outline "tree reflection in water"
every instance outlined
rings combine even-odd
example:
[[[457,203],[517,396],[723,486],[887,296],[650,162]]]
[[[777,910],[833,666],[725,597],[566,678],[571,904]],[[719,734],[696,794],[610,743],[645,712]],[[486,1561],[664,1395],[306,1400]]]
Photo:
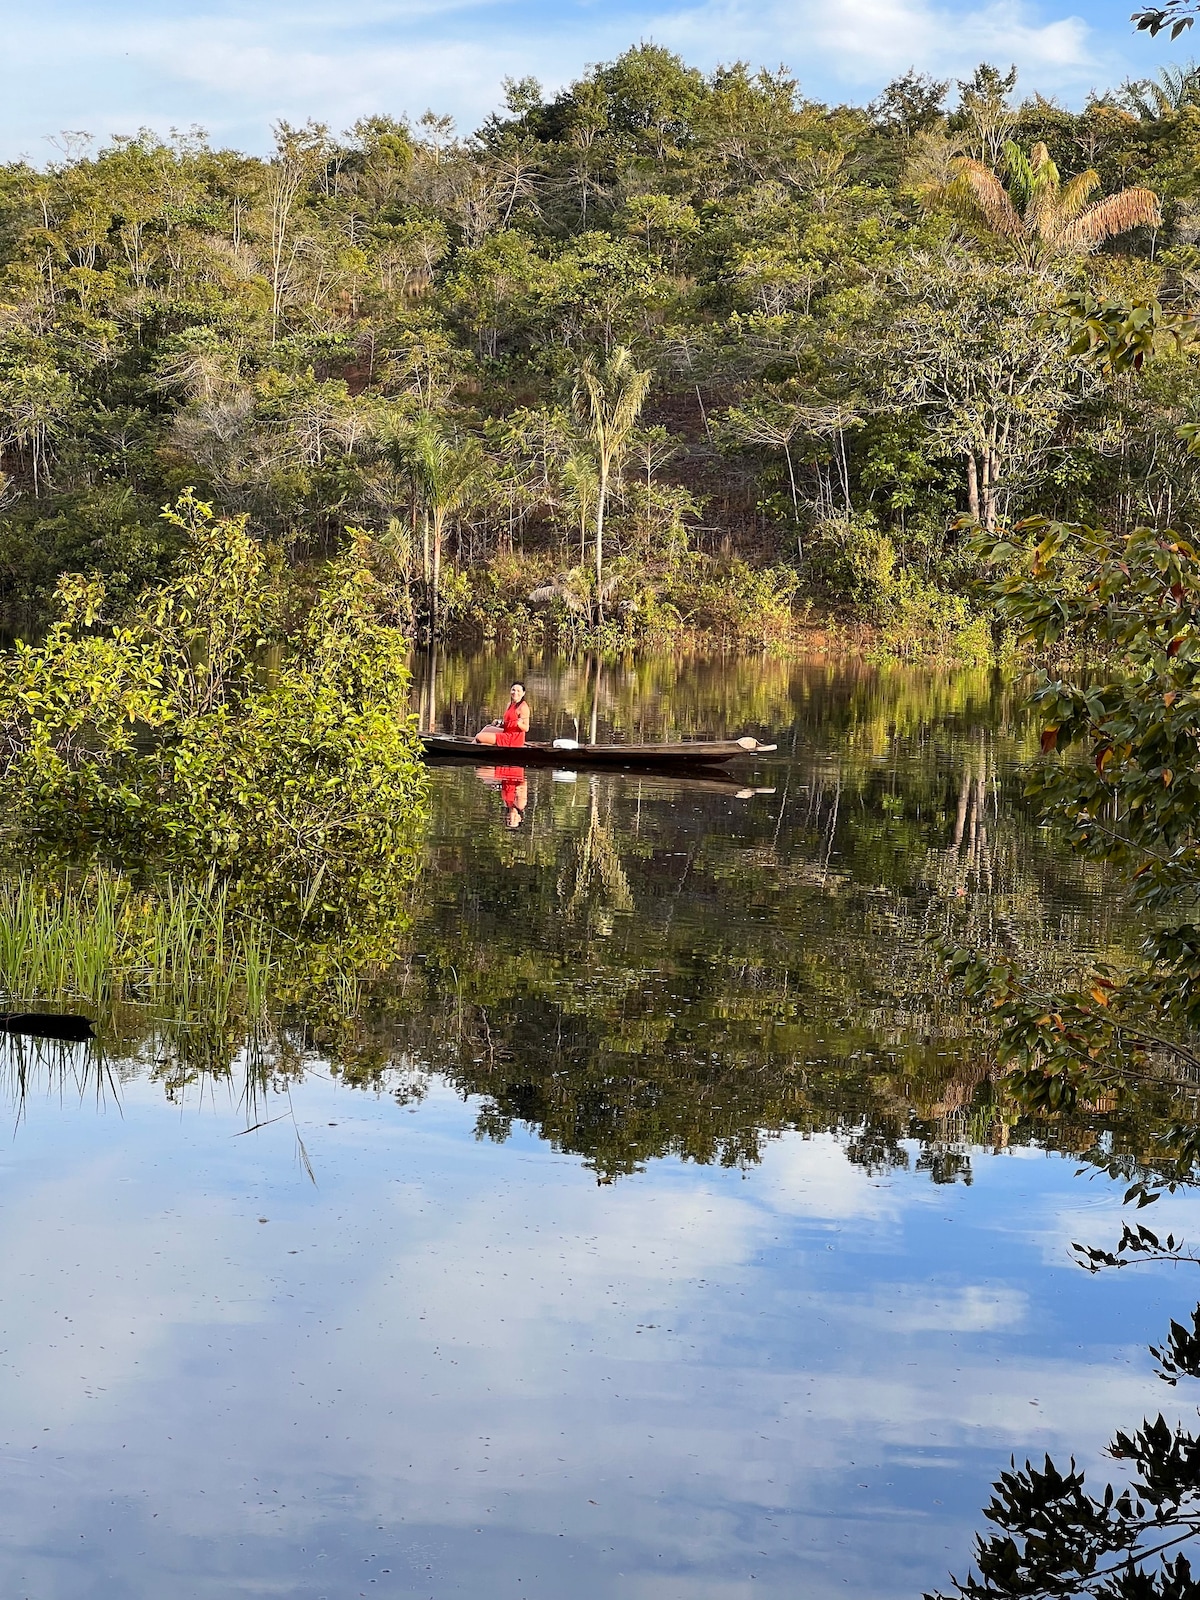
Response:
[[[790,1129],[840,1133],[852,1159],[874,1170],[916,1163],[936,1181],[970,1181],[974,1150],[1030,1141],[1084,1154],[1105,1139],[1111,1160],[1153,1161],[1155,1134],[1177,1113],[1177,1088],[1147,1083],[1134,1100],[1080,1105],[1065,1119],[1036,1118],[1009,1098],[970,1013],[948,993],[928,937],[1019,952],[1049,976],[1096,952],[1119,961],[1126,937],[1118,907],[1105,900],[1103,871],[1057,850],[1023,805],[1021,766],[1037,745],[1019,717],[1019,696],[984,673],[846,672],[769,660],[707,664],[645,659],[624,670],[494,657],[437,663],[439,716],[471,726],[518,670],[528,679],[551,736],[595,719],[598,737],[652,739],[747,731],[772,735],[781,753],[722,784],[622,775],[527,774],[528,808],[519,831],[497,826],[496,794],[464,766],[434,772],[425,865],[394,920],[358,942],[352,929],[313,952],[277,937],[253,1007],[230,981],[172,994],[96,996],[100,1059],[151,1071],[173,1095],[229,1077],[254,1123],[267,1097],[318,1066],[347,1082],[411,1098],[435,1074],[478,1101],[479,1133],[500,1140],[520,1121],[609,1180],[662,1156],[733,1165],[757,1160],[765,1142]],[[0,984],[28,996],[21,960],[0,941]]]
[[[1040,1139],[1083,1152],[1106,1130],[1122,1151],[1145,1148],[1138,1112],[1105,1105],[1079,1108],[1070,1124],[1037,1124],[1006,1098],[970,1016],[949,997],[927,938],[939,933],[986,948],[1020,947],[1046,973],[1075,963],[1082,948],[1118,956],[1124,936],[1117,909],[1102,900],[1103,874],[1057,851],[1024,810],[1020,768],[1037,746],[1018,718],[1015,696],[984,673],[845,672],[780,662],[640,662],[625,672],[504,658],[440,663],[445,727],[470,726],[509,674],[525,675],[553,737],[596,715],[599,738],[650,739],[751,731],[779,741],[781,756],[745,772],[743,799],[720,787],[608,774],[562,785],[539,773],[528,829],[516,854],[497,829],[479,830],[470,798],[452,772],[439,773],[432,796],[438,879],[419,911],[402,1028],[411,1052],[481,1103],[479,1132],[501,1139],[520,1121],[610,1179],[662,1155],[733,1164],[756,1160],[764,1142],[787,1128],[841,1132],[854,1159],[876,1168],[917,1160],[937,1181],[970,1180],[970,1147]],[[454,987],[453,1027],[437,997]]]

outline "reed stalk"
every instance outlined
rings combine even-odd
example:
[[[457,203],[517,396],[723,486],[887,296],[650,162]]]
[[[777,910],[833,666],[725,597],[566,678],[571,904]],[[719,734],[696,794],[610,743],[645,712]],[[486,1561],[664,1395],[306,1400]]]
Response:
[[[271,941],[265,926],[231,907],[227,885],[210,876],[197,880],[170,880],[153,890],[138,890],[119,874],[101,870],[51,883],[23,872],[0,882],[0,989],[16,1007],[41,1002],[86,1004],[102,1020],[119,1007],[136,1006],[180,1022],[252,1032],[265,1022],[272,968]]]

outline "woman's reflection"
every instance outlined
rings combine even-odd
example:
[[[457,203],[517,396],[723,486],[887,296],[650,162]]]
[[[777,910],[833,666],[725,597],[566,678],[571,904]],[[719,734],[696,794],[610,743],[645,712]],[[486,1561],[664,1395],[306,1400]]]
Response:
[[[477,777],[487,785],[498,788],[505,815],[505,826],[510,829],[517,829],[523,821],[528,802],[528,786],[525,768],[517,766],[496,766],[475,769]]]

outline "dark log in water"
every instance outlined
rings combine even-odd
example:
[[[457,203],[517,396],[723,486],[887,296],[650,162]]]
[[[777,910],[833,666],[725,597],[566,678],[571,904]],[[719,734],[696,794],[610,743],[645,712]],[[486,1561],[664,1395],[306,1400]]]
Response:
[[[93,1037],[93,1024],[87,1017],[69,1014],[30,1012],[0,1012],[0,1031],[39,1037],[52,1038],[74,1041],[85,1041]]]

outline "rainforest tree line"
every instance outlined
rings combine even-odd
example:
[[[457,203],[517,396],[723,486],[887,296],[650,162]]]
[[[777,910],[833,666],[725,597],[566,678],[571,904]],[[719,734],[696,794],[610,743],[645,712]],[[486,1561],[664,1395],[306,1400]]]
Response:
[[[186,489],[247,525],[296,572],[311,570],[356,526],[394,623],[408,634],[547,635],[604,645],[697,632],[757,641],[786,637],[796,615],[866,616],[914,649],[969,625],[980,561],[959,518],[993,529],[1032,513],[1111,527],[1194,519],[1200,477],[1178,428],[1200,417],[1200,368],[1188,349],[1124,372],[1081,355],[1071,306],[1152,304],[1186,316],[1200,267],[1200,74],[1172,70],[1065,109],[988,64],[957,86],[909,71],[865,107],[817,105],[788,74],[734,65],[706,75],[655,45],[639,45],[549,98],[532,78],[507,83],[505,105],[467,138],[439,115],[366,117],[348,131],[279,125],[269,159],[216,148],[201,134],[60,139],[53,161],[0,168],[0,590],[11,624],[37,628],[63,571],[102,578],[112,606],[169,574],[180,553],[179,527],[159,514]]]

